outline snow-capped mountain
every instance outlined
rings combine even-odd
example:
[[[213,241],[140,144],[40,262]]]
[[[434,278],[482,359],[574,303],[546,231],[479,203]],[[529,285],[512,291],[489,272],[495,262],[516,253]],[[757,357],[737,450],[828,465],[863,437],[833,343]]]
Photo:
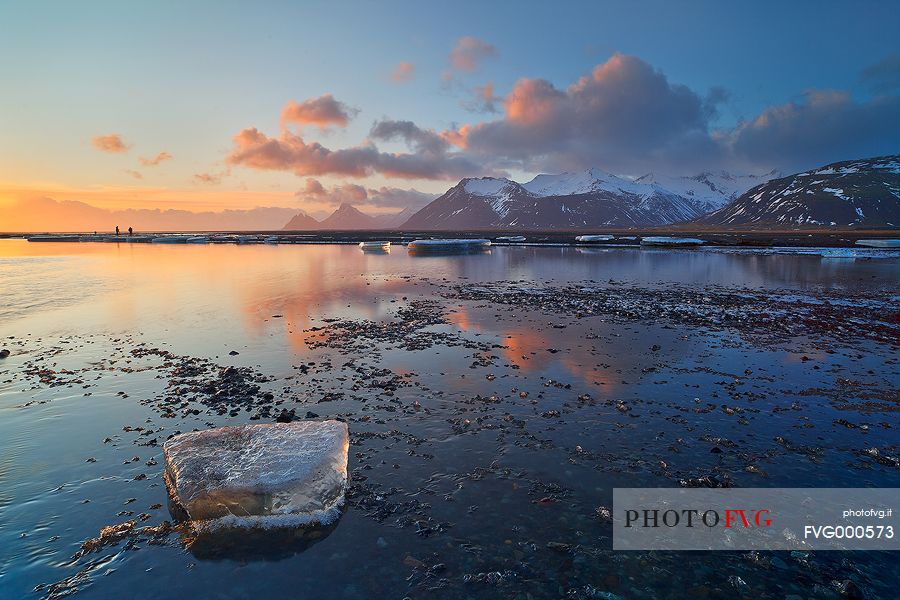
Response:
[[[729,186],[713,180],[706,174],[692,178],[670,178],[680,186],[681,194],[657,183],[649,176],[636,180],[615,176],[597,168],[581,172],[568,172],[556,175],[539,175],[524,184],[501,178],[469,178],[463,180],[417,213],[403,225],[408,229],[454,229],[487,228],[542,229],[573,229],[603,227],[646,227],[688,221],[728,202],[742,184],[753,185],[744,178],[723,174],[718,178],[731,181]]]
[[[697,220],[697,224],[719,226],[763,226],[774,227],[797,226],[880,227],[900,227],[900,154],[866,159],[838,162],[816,169],[773,180],[750,189],[731,204]]]
[[[702,213],[708,213],[719,209],[737,198],[749,189],[773,179],[783,177],[783,173],[773,170],[762,175],[755,175],[751,174],[739,175],[733,174],[726,171],[712,172],[704,172],[694,176],[669,176],[650,173],[635,179],[635,183],[655,184],[689,200]]]

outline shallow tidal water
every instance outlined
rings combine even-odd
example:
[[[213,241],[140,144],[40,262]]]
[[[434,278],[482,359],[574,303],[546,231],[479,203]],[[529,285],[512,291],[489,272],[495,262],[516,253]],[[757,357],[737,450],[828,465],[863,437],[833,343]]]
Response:
[[[612,552],[611,526],[597,509],[611,506],[613,487],[720,485],[748,487],[900,487],[900,367],[898,361],[900,256],[876,251],[849,256],[771,251],[545,247],[497,247],[476,256],[411,256],[397,245],[387,254],[369,254],[352,245],[204,246],[96,243],[37,243],[0,239],[0,345],[12,354],[0,362],[0,598],[204,597],[409,598],[846,598],[848,580],[868,598],[895,598],[900,559],[890,552],[750,553]],[[342,418],[351,432],[347,505],[337,525],[312,535],[246,540],[192,540],[177,530],[154,534],[149,529],[171,520],[162,475],[162,444],[168,436],[195,428],[272,421],[284,410],[303,418]],[[134,521],[134,527],[115,540],[83,547],[104,528]]]

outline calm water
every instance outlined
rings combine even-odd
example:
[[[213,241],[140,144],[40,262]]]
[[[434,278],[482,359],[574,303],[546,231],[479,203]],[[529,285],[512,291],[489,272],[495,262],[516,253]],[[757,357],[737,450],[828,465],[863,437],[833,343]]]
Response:
[[[0,344],[13,352],[0,366],[0,598],[53,596],[161,598],[173,595],[218,598],[268,597],[355,598],[635,597],[831,597],[835,580],[853,579],[872,597],[890,598],[900,567],[891,553],[746,556],[742,554],[611,553],[609,526],[595,516],[617,486],[677,486],[679,480],[715,474],[741,486],[900,486],[900,470],[868,459],[860,452],[872,446],[896,455],[900,380],[896,339],[864,339],[849,325],[843,333],[760,337],[727,325],[703,328],[658,315],[645,319],[612,314],[584,315],[468,294],[496,285],[542,294],[561,286],[598,286],[601,294],[628,296],[631,310],[653,314],[660,294],[686,306],[714,302],[717,294],[771,294],[807,302],[872,306],[871,318],[896,325],[900,259],[873,252],[873,259],[751,252],[501,247],[479,256],[410,257],[400,246],[388,254],[364,254],[354,246],[196,246],[31,243],[0,239]],[[282,408],[347,419],[351,432],[352,495],[338,526],[311,545],[277,539],[257,546],[184,547],[176,534],[158,545],[131,539],[73,559],[83,542],[105,526],[133,519],[152,526],[169,518],[161,472],[161,442],[176,431],[253,421],[254,409],[221,413],[201,403],[171,413],[160,407],[181,394],[173,365],[190,357],[207,365],[249,367]],[[172,355],[144,353],[150,347]]]

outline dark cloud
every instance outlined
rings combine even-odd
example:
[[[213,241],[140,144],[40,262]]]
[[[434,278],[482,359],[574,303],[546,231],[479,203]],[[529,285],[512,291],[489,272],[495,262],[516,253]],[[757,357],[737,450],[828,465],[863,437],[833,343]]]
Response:
[[[638,58],[617,54],[565,89],[559,89],[544,79],[520,79],[503,101],[504,115],[501,119],[463,127],[445,133],[445,138],[467,151],[484,156],[500,156],[519,161],[525,169],[580,168],[601,165],[608,168],[626,169],[639,164],[678,161],[687,148],[694,152],[711,152],[714,146],[709,137],[709,101],[685,86],[670,83],[665,76]]]
[[[389,120],[382,120],[375,123],[371,129],[369,134],[372,139],[387,141],[399,139],[404,140],[409,147],[417,152],[427,153],[437,155],[444,153],[448,150],[449,144],[437,133],[431,130],[422,129],[411,121]]]
[[[337,100],[330,94],[325,94],[317,98],[312,98],[299,102],[292,100],[283,108],[281,115],[281,123],[282,127],[292,124],[301,126],[312,125],[324,128],[334,125],[342,127],[346,127],[350,119],[358,113],[357,109],[352,108]]]
[[[368,202],[373,205],[382,207],[399,208],[411,207],[415,209],[421,208],[436,198],[438,195],[424,193],[414,189],[404,189],[389,187],[382,187],[375,189],[370,188],[368,191]]]
[[[727,143],[735,158],[744,159],[754,164],[803,169],[840,160],[897,153],[900,136],[900,97],[884,95],[876,97],[866,102],[857,102],[845,91],[810,91],[803,96],[802,100],[768,108],[753,120],[739,126],[729,137]]]
[[[624,173],[651,170],[683,172],[720,167],[801,169],[838,160],[898,152],[896,140],[900,138],[900,97],[884,93],[865,102],[856,101],[845,91],[809,91],[800,100],[771,108],[729,130],[716,130],[713,126],[721,104],[729,100],[729,92],[716,86],[703,95],[685,86],[669,82],[665,75],[636,57],[617,54],[563,90],[542,79],[520,79],[503,100],[503,118],[453,128],[440,135],[468,156],[479,156],[489,164],[541,171],[580,169],[595,166]],[[884,61],[868,72],[869,79],[887,82],[893,62]]]
[[[503,100],[494,94],[494,87],[493,83],[489,82],[482,86],[477,86],[472,91],[473,98],[469,100],[465,100],[461,102],[462,107],[468,111],[478,113],[495,113],[500,112],[497,105]]]
[[[298,191],[296,195],[315,196],[320,196],[326,194],[326,191],[323,185],[317,180],[312,178],[308,178],[303,189]]]
[[[722,105],[731,99],[727,90],[716,86],[704,93],[669,81],[665,75],[637,57],[616,54],[564,88],[543,79],[520,79],[505,96],[499,97],[491,84],[475,89],[477,96],[469,108],[485,112],[498,111],[498,116],[437,132],[407,120],[386,119],[374,122],[367,140],[354,146],[334,150],[287,130],[272,138],[252,127],[237,134],[227,163],[265,170],[289,171],[301,176],[336,175],[361,178],[376,174],[393,178],[456,180],[466,176],[503,175],[510,170],[553,172],[599,167],[618,173],[666,172],[687,173],[720,167],[738,170],[806,168],[833,161],[898,152],[896,140],[900,138],[900,94],[884,92],[866,100],[856,100],[848,92],[814,90],[789,103],[768,108],[726,130],[715,126]],[[863,76],[888,90],[893,61],[888,59],[866,70]],[[388,152],[375,145],[401,142],[409,150]]]
[[[877,93],[890,93],[900,91],[900,53],[896,53],[886,57],[880,61],[864,69],[861,74],[861,80],[871,89]]]
[[[340,184],[328,190],[317,180],[311,178],[306,180],[305,187],[295,194],[298,198],[327,203],[333,206],[338,206],[345,203],[349,204],[373,206],[384,208],[404,208],[409,207],[420,208],[435,198],[435,194],[427,194],[414,189],[405,189],[383,186],[379,188],[368,188],[355,184]]]

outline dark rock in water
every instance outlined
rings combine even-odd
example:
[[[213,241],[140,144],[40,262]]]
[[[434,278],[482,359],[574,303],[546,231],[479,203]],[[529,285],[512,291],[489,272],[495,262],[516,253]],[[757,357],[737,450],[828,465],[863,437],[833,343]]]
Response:
[[[695,488],[726,488],[731,487],[731,483],[727,478],[719,479],[711,475],[706,475],[701,477],[680,480],[679,482],[682,487]]]
[[[597,518],[603,523],[610,523],[613,521],[611,509],[604,506],[600,506],[595,511]]]
[[[8,357],[10,355],[10,351],[7,349],[4,349],[0,350],[0,359],[4,359]]]
[[[841,582],[836,586],[838,592],[844,597],[853,600],[866,600],[866,596],[859,586],[851,580],[848,579]]]
[[[239,355],[239,352],[233,350],[229,352],[229,355],[234,356]]]
[[[311,419],[318,418],[320,415],[311,411],[307,411],[306,416],[307,419]]]
[[[281,423],[288,423],[293,421],[296,417],[296,413],[294,409],[291,409],[289,412],[287,409],[283,409],[280,414],[276,418],[276,422]]]

